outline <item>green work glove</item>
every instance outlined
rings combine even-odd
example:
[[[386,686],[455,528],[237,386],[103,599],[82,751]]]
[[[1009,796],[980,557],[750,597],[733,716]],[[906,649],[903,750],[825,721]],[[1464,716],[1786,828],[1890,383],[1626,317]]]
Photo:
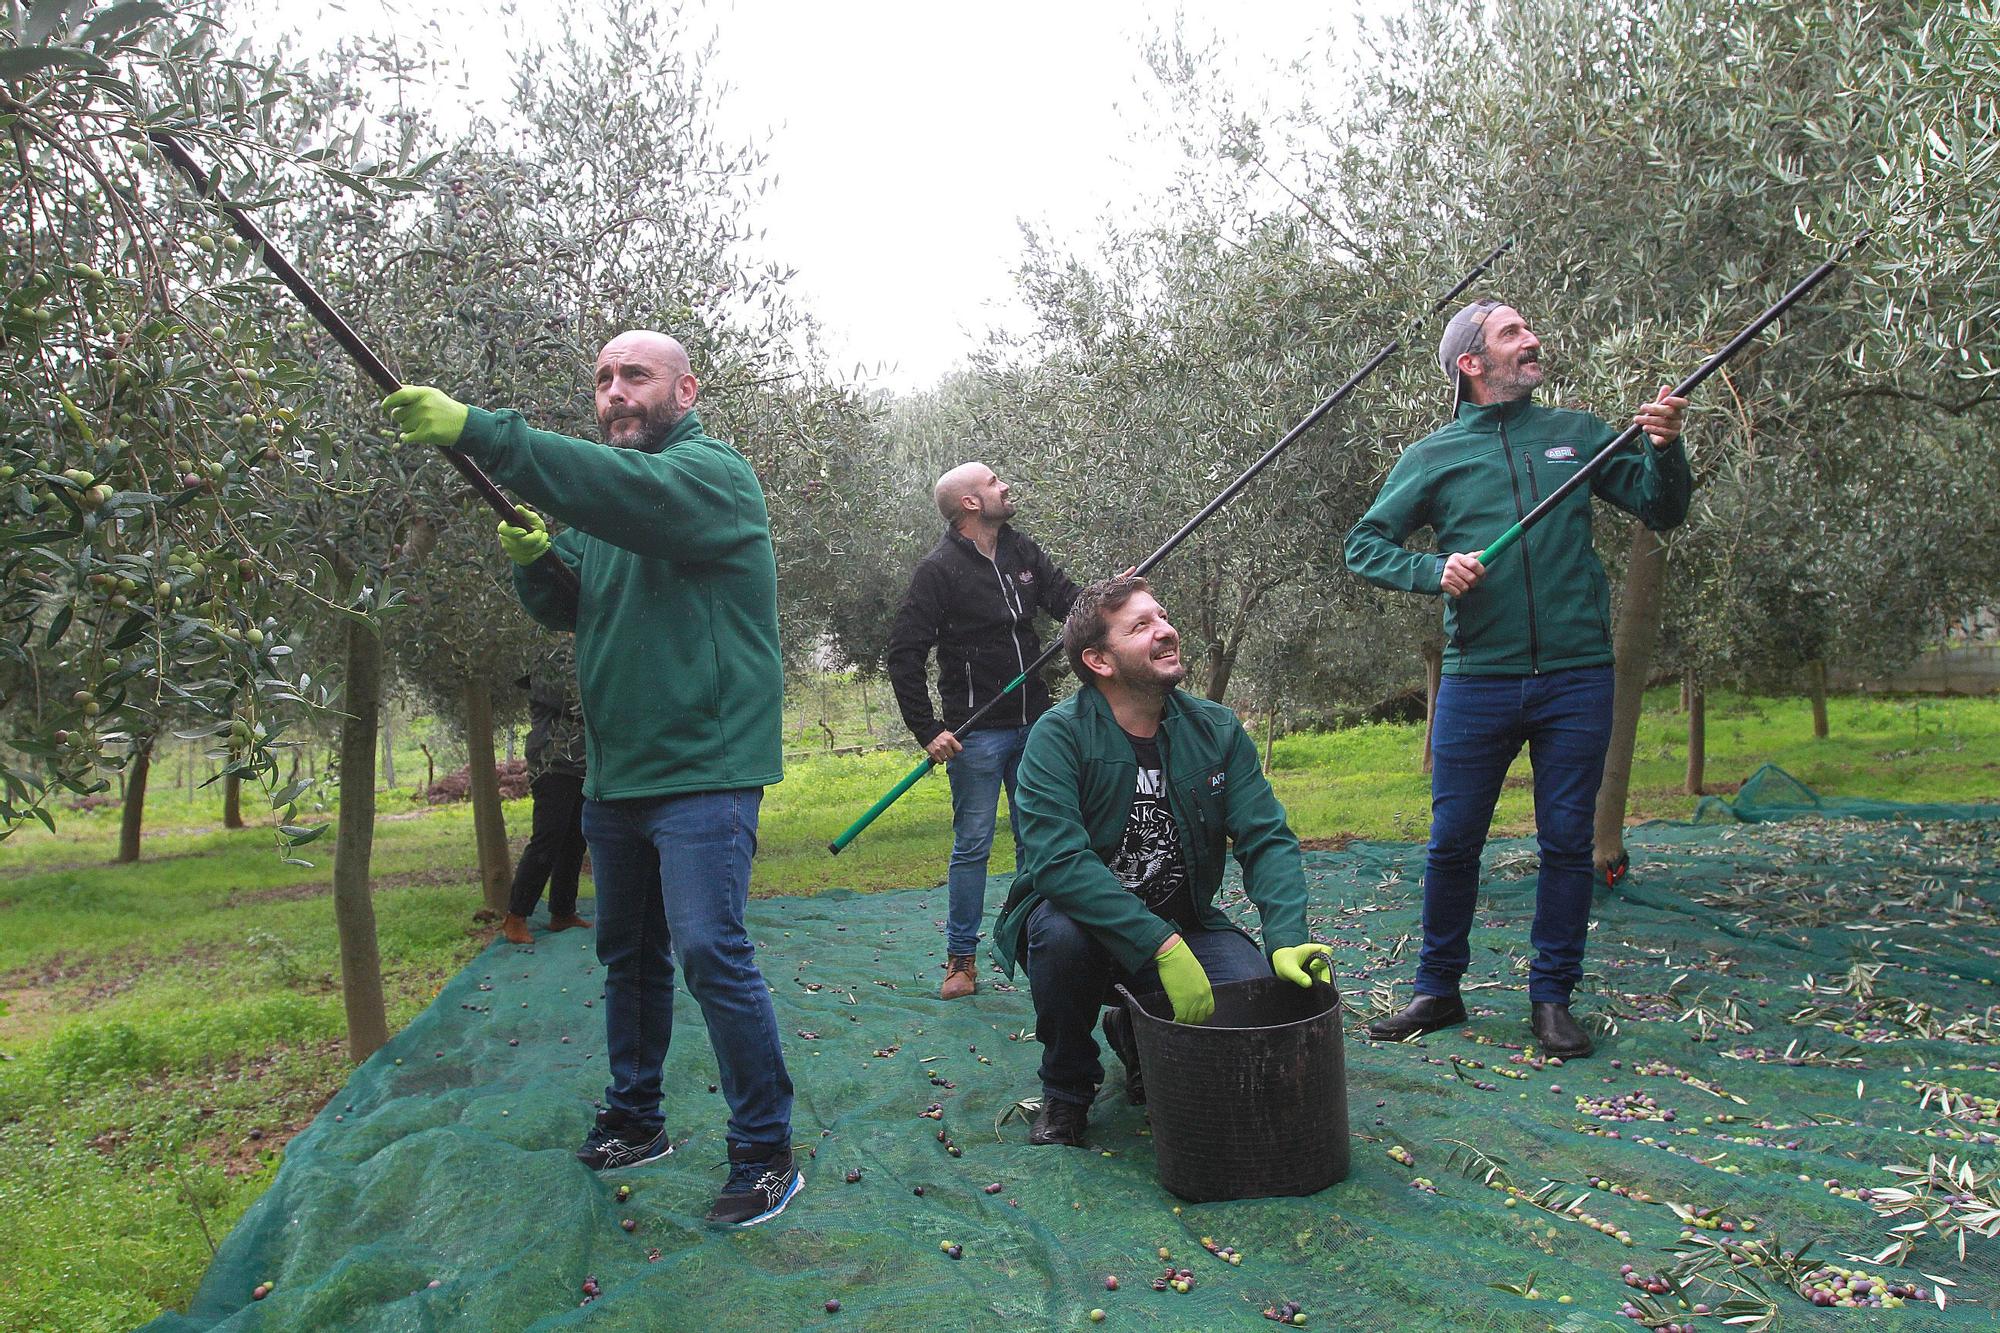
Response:
[[[1185,941],[1177,939],[1171,948],[1155,960],[1161,982],[1173,1006],[1175,1021],[1197,1025],[1207,1021],[1214,1013],[1214,996],[1207,974]]]
[[[437,388],[426,386],[405,386],[382,400],[381,408],[391,416],[402,433],[399,437],[402,443],[450,447],[456,444],[462,434],[468,415],[468,408]]]
[[[1330,945],[1318,942],[1308,942],[1300,945],[1279,948],[1272,953],[1271,959],[1275,975],[1302,987],[1309,987],[1316,976],[1330,980]]]
[[[549,548],[550,540],[545,521],[538,512],[526,505],[516,505],[530,526],[524,528],[502,519],[498,526],[499,537],[503,550],[514,563],[523,566],[533,565]]]

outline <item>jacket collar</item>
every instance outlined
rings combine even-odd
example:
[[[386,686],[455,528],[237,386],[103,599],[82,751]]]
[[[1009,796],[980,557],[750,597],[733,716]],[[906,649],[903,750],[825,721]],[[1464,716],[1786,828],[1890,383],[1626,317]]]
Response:
[[[673,427],[658,448],[647,452],[660,453],[688,439],[702,434],[702,424],[696,412],[690,408]]]
[[[1084,683],[1078,687],[1079,710],[1088,714],[1094,721],[1119,733],[1125,735],[1102,692],[1094,684]],[[1169,692],[1164,704],[1161,721],[1162,729],[1188,712],[1186,697],[1181,689],[1177,687]]]
[[[959,532],[955,526],[948,526],[944,531],[941,538],[941,544],[952,545],[969,555],[982,561],[987,561],[986,557],[971,540]],[[996,559],[1000,550],[1010,539],[1012,533],[1011,524],[1003,524],[996,536]]]
[[[1513,425],[1533,408],[1533,397],[1525,397],[1505,403],[1478,405],[1468,402],[1459,402],[1456,420],[1464,428],[1476,434],[1495,434],[1505,425]]]

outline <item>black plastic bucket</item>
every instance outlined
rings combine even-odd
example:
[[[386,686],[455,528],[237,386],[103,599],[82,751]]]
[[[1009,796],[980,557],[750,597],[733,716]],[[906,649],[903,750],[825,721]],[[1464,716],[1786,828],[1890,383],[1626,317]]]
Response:
[[[1133,996],[1123,985],[1117,988],[1130,1014],[1141,1065],[1160,1184],[1174,1195],[1195,1202],[1312,1194],[1345,1178],[1351,1165],[1343,1040],[1336,988],[1321,980],[1306,988],[1274,977],[1215,985],[1215,1013],[1200,1026],[1175,1023],[1166,995]]]

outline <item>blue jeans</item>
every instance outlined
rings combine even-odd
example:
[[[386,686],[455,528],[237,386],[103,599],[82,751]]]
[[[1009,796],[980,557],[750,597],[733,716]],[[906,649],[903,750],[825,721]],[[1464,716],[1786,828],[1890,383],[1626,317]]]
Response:
[[[1104,1077],[1094,1032],[1102,1005],[1117,1002],[1112,986],[1124,983],[1137,996],[1162,990],[1156,965],[1149,965],[1136,975],[1126,971],[1096,937],[1046,900],[1033,910],[1026,925],[1026,965],[1036,1017],[1036,1037],[1045,1049],[1039,1072],[1045,1097],[1089,1105]],[[1260,947],[1239,930],[1195,930],[1181,934],[1213,984],[1270,977],[1273,972]]]
[[[1613,672],[1609,666],[1564,670],[1536,676],[1445,676],[1441,683],[1433,724],[1433,821],[1424,883],[1422,952],[1414,990],[1431,996],[1455,996],[1470,960],[1468,937],[1475,910],[1481,855],[1506,772],[1524,741],[1529,745],[1540,865],[1531,941],[1536,953],[1530,974],[1529,1001],[1567,1003],[1581,977],[1593,888],[1594,811],[1612,724]]]
[[[1003,783],[1008,796],[1010,828],[1018,848],[1019,831],[1014,802],[1018,764],[1030,728],[1024,726],[976,730],[957,736],[964,749],[945,765],[952,797],[954,842],[948,870],[947,955],[962,956],[975,954],[984,914],[987,868],[996,827],[998,799]]]
[[[672,1036],[675,960],[706,1023],[730,1114],[726,1135],[731,1145],[773,1147],[789,1142],[793,1087],[785,1068],[775,1015],[744,921],[762,790],[752,789],[586,804],[582,818],[596,885],[596,953],[605,970],[605,1018],[611,1081],[604,1094],[608,1108],[647,1128],[661,1125],[662,1068]]]

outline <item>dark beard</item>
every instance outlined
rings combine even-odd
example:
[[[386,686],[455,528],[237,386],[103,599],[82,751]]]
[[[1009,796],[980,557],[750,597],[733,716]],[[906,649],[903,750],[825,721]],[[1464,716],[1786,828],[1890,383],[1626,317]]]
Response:
[[[658,453],[688,410],[669,402],[648,410],[640,420],[640,431],[638,439],[628,444],[613,444],[609,428],[603,430],[604,442],[618,448],[630,448],[649,453]]]

